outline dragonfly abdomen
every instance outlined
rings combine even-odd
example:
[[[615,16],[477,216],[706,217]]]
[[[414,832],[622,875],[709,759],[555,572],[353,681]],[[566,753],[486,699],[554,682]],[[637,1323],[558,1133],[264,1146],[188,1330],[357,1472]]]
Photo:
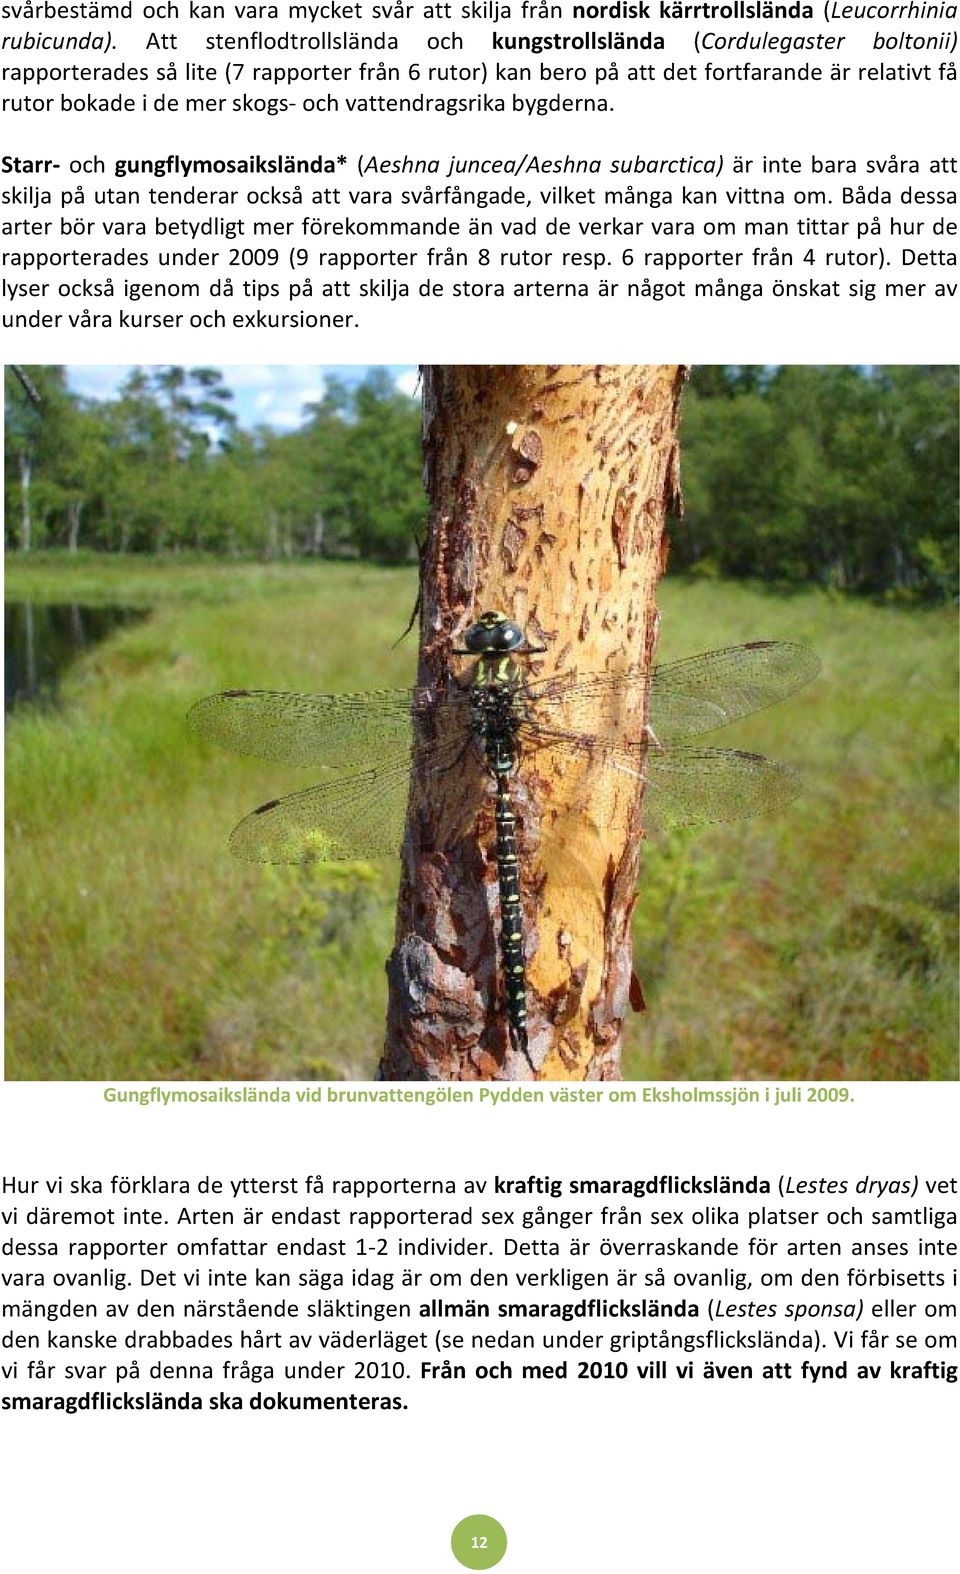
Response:
[[[527,1047],[526,980],[522,913],[520,895],[519,863],[516,838],[516,819],[510,798],[507,776],[497,773],[495,811],[497,871],[500,900],[500,945],[505,997],[511,1042],[515,1050],[525,1054]]]
[[[525,957],[515,816],[508,783],[517,766],[517,734],[522,715],[518,702],[521,675],[517,662],[505,655],[483,655],[475,670],[471,693],[474,738],[482,748],[486,764],[495,782],[496,861],[500,902],[500,952],[506,1010],[511,1045],[516,1052],[527,1053],[527,1026]]]

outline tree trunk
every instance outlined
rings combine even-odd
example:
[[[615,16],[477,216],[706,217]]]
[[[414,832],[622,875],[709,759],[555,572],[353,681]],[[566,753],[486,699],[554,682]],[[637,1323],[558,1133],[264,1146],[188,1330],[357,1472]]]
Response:
[[[31,550],[32,540],[32,520],[30,502],[30,489],[32,473],[32,467],[30,459],[27,455],[21,455],[20,464],[21,498],[21,551],[27,553]]]
[[[468,677],[471,665],[451,652],[482,611],[501,611],[526,630],[531,645],[546,647],[545,654],[521,658],[530,681],[573,670],[580,675],[650,666],[658,633],[654,593],[665,557],[665,516],[677,499],[677,417],[684,370],[677,367],[427,367],[424,377],[424,446],[431,515],[422,561],[419,683],[441,690]],[[598,768],[591,760],[540,749],[525,760],[522,749],[515,782],[529,1023],[527,1052],[509,1047],[498,958],[498,914],[489,791],[483,799],[484,772],[470,765],[439,774],[427,792],[412,799],[404,847],[394,953],[390,959],[387,1037],[379,1074],[386,1079],[605,1079],[618,1077],[622,1023],[631,995],[631,919],[641,837],[639,781]],[[466,832],[451,838],[440,829],[463,820],[467,801],[479,803]],[[646,714],[627,717],[632,736],[641,737]]]
[[[70,499],[67,506],[68,528],[68,551],[74,555],[78,549],[78,542],[84,504],[83,500]]]
[[[268,531],[266,556],[269,561],[274,561],[278,554],[278,522],[276,512],[272,508],[267,510],[267,527]]]

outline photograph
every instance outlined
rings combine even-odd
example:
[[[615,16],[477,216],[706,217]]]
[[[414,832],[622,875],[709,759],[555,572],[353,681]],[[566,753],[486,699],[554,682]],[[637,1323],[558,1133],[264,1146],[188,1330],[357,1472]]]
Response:
[[[232,366],[8,365],[5,378],[7,1080],[569,1081],[956,1080],[957,788],[957,366],[775,365]]]

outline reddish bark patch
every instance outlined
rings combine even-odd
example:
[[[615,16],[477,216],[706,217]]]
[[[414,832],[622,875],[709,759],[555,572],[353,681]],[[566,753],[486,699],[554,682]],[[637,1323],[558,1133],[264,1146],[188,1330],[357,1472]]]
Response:
[[[579,1010],[588,969],[585,962],[570,971],[569,979],[563,984],[555,989],[545,998],[545,1013],[550,1021],[556,1026],[563,1026],[574,1018]]]
[[[500,550],[501,559],[504,571],[511,574],[516,571],[522,550],[527,538],[527,533],[517,521],[515,516],[506,523],[501,537]]]

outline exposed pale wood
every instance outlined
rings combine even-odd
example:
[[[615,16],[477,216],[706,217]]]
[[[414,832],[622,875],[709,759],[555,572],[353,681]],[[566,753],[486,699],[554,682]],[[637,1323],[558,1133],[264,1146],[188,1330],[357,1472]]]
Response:
[[[583,674],[649,665],[657,641],[655,589],[666,556],[665,517],[677,501],[677,419],[684,369],[677,366],[434,366],[424,373],[424,449],[431,518],[422,561],[420,682],[440,687],[470,671],[450,650],[483,609],[503,610],[547,653],[527,661],[531,677],[574,669]],[[381,1075],[388,1078],[501,1079],[612,1078],[618,1076],[622,1023],[630,998],[631,932],[641,822],[639,783],[545,751],[524,764],[516,793],[520,818],[530,1022],[530,1056],[510,1052],[497,974],[497,901],[489,808],[474,814],[451,846],[448,831],[483,784],[480,775],[449,773],[413,808],[405,842],[395,948],[389,964],[390,1004]],[[643,715],[623,718],[631,730],[643,728]]]

